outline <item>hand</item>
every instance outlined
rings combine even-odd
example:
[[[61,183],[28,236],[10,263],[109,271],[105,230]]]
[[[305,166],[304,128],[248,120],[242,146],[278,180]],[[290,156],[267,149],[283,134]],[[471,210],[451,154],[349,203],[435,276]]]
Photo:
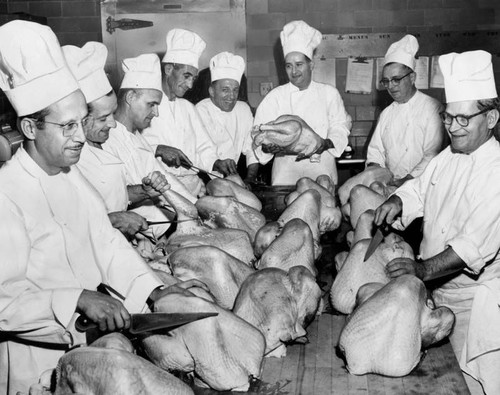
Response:
[[[256,179],[254,178],[250,178],[246,177],[248,178],[243,179],[243,181],[246,187],[249,191],[252,191],[252,187],[251,185],[256,183]]]
[[[423,268],[421,264],[409,258],[395,258],[386,265],[386,271],[391,278],[395,278],[405,274],[413,275],[421,279],[423,278]]]
[[[412,176],[408,174],[408,175],[402,178],[398,179],[393,179],[387,183],[389,186],[393,186],[397,188],[398,188],[402,185],[407,181],[413,178]]]
[[[130,328],[130,315],[121,302],[113,297],[95,291],[83,290],[77,302],[76,312],[84,315],[89,319],[98,325],[100,331],[107,332]]]
[[[121,212],[117,212],[109,213],[108,216],[110,220],[113,227],[117,229],[122,233],[129,239],[133,238],[137,232],[148,229],[148,225],[146,221],[143,217],[136,213],[132,211],[123,211]]]
[[[213,166],[213,171],[217,171],[221,173],[225,176],[233,174],[237,174],[237,170],[236,163],[231,159],[227,159],[223,160],[220,159],[216,160]]]
[[[142,188],[147,194],[150,198],[154,198],[160,196],[166,191],[170,189],[170,185],[167,180],[164,174],[158,171],[153,171],[149,176],[142,178]]]
[[[204,283],[196,279],[193,279],[181,282],[169,286],[163,289],[156,288],[150,295],[149,299],[155,302],[162,297],[171,293],[183,293],[190,288],[195,287],[201,288],[210,293],[208,286]]]
[[[276,144],[263,144],[262,147],[262,151],[265,153],[273,154],[277,154],[283,152],[283,147],[280,146]]]
[[[163,145],[158,145],[156,152],[156,156],[161,157],[162,161],[168,166],[177,168],[181,166],[183,162],[189,165],[193,164],[185,154],[179,149],[174,147]]]
[[[320,154],[329,149],[334,148],[334,146],[333,142],[329,139],[322,139],[321,145],[318,148],[314,153],[316,154]]]
[[[397,195],[393,195],[388,199],[381,205],[375,210],[374,219],[375,225],[379,226],[383,225],[384,222],[389,225],[393,223],[398,215],[399,216],[402,211],[402,201]]]

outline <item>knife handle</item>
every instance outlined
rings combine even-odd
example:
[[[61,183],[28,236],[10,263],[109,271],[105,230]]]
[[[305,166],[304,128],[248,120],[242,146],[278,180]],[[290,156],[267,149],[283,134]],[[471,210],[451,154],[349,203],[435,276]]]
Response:
[[[89,319],[84,315],[80,315],[75,322],[75,327],[77,331],[81,332],[85,332],[90,329],[96,328],[98,327],[96,323],[95,323]]]

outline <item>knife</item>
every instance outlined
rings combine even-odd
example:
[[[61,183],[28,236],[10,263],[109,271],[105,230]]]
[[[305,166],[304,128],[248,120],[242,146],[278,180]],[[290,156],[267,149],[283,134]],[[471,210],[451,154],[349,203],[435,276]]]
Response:
[[[193,313],[153,313],[131,314],[131,324],[128,330],[129,334],[135,334],[162,329],[169,329],[181,326],[188,323],[209,317],[217,316],[219,312],[197,312]],[[99,326],[90,320],[85,315],[80,315],[75,323],[75,328],[80,332],[85,332],[90,329],[96,328]]]
[[[174,223],[179,223],[183,222],[194,221],[198,220],[198,218],[188,218],[190,219],[173,220],[155,221],[146,221],[148,225],[171,224]]]
[[[365,254],[363,262],[367,261],[375,251],[382,242],[384,238],[384,235],[382,231],[382,227],[377,227],[377,229],[373,237],[372,238]],[[383,228],[387,230],[387,227]]]
[[[186,162],[182,160],[181,161],[181,166],[187,169],[191,169],[196,170],[199,172],[206,174],[213,177],[218,178],[224,179],[224,177],[217,175],[206,170],[200,168],[191,164],[191,165]]]

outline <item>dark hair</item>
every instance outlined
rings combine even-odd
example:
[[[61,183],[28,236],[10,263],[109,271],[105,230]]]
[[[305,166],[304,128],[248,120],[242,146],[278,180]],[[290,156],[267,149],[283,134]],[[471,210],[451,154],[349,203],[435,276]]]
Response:
[[[477,107],[481,110],[486,110],[486,109],[490,110],[497,109],[495,110],[500,110],[500,100],[497,96],[497,98],[487,99],[478,100],[477,103]]]
[[[88,106],[88,113],[91,114],[93,110],[93,106],[92,104],[93,102],[89,103],[88,102],[87,108]],[[109,97],[113,95],[114,94],[114,90],[112,88],[106,95],[100,96],[102,97],[107,96],[105,97]]]
[[[120,88],[117,95],[117,99],[118,103],[120,103],[124,101],[127,94],[131,91],[138,97],[142,95],[142,89],[126,88]]]
[[[388,66],[395,64],[399,64],[403,69],[403,73],[407,74],[405,73],[415,72],[412,68],[408,67],[408,66],[401,63],[395,62],[389,62],[384,65],[384,69],[387,65]]]
[[[34,113],[20,117],[19,116],[18,123],[18,127],[20,130],[19,125],[20,121],[26,118],[27,118],[31,119],[35,121],[35,124],[38,129],[44,129],[45,123],[44,124],[45,119],[50,113],[50,109],[47,107],[43,109]]]

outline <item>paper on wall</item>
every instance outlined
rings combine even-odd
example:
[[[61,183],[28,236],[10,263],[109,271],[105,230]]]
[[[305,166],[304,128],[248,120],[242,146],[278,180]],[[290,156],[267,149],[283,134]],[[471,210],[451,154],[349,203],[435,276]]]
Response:
[[[317,82],[329,84],[336,87],[336,59],[326,59],[315,59],[313,73],[313,81]]]
[[[422,56],[417,59],[415,71],[416,73],[416,78],[415,85],[417,89],[429,89],[429,57]]]
[[[439,65],[438,60],[439,56],[433,56],[431,62],[431,70],[430,87],[433,88],[444,88],[444,79],[441,71]]]
[[[376,89],[380,91],[386,89],[380,82],[380,81],[383,77],[383,67],[385,63],[385,58],[383,57],[378,57],[380,58],[376,58]]]
[[[350,93],[371,94],[372,90],[373,72],[373,59],[361,58],[349,58],[347,66],[346,93]]]

